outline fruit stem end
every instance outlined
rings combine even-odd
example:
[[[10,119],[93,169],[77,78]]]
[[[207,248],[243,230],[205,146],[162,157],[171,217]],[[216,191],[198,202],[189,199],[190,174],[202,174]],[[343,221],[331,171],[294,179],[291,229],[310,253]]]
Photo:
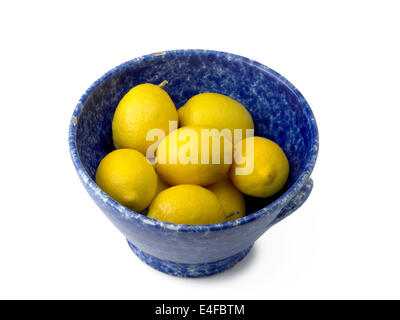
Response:
[[[167,83],[168,85],[168,81],[166,80],[162,81],[158,86],[161,88],[163,88]]]

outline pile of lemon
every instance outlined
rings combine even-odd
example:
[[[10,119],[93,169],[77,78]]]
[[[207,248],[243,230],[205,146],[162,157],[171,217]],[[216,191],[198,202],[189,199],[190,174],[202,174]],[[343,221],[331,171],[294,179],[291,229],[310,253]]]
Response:
[[[168,82],[164,81],[159,85],[145,83],[132,88],[117,105],[112,124],[113,141],[116,149],[103,158],[98,167],[96,174],[96,182],[102,190],[115,200],[134,211],[147,213],[148,217],[171,223],[195,225],[220,223],[243,217],[246,213],[244,194],[256,197],[270,197],[279,191],[286,183],[289,172],[289,163],[282,149],[274,142],[262,137],[245,137],[246,129],[254,129],[254,123],[250,114],[243,105],[227,96],[215,93],[203,93],[193,96],[178,111],[168,93],[162,87]],[[205,128],[212,133],[205,139],[193,139],[193,133],[200,137]],[[166,134],[157,142],[149,132],[160,132]],[[212,143],[212,139],[222,139],[217,151]],[[245,174],[239,174],[240,169],[246,169],[251,162],[251,170]],[[227,140],[220,133],[224,129],[231,133]],[[243,134],[237,140],[235,134],[239,128]],[[150,159],[148,152],[154,148],[154,158]],[[219,162],[212,159],[215,154],[220,156]],[[179,121],[180,127],[170,125]]]

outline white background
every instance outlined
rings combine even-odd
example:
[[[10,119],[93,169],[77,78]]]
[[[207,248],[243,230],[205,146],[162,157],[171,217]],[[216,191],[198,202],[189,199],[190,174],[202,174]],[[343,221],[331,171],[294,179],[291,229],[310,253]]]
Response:
[[[400,110],[400,8],[397,1],[176,1],[2,1],[0,5],[0,88],[1,92],[0,223],[0,298],[52,298],[191,299],[400,298],[399,122]],[[69,120],[78,99],[93,82],[112,67],[138,56],[165,49],[200,48],[225,51],[245,56],[265,64],[282,74],[302,92],[313,109],[320,131],[320,152],[313,176],[315,186],[310,198],[296,213],[271,229],[259,239],[249,256],[234,268],[221,274],[202,279],[185,279],[169,276],[154,270],[143,263],[130,251],[123,237],[94,204],[81,184],[71,162],[67,142]]]

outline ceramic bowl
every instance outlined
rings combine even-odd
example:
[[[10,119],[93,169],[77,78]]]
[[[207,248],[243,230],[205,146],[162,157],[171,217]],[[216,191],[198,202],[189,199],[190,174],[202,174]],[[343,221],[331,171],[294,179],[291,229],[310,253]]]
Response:
[[[137,256],[149,265],[165,273],[186,277],[197,277],[211,275],[225,270],[233,266],[247,255],[256,240],[272,226],[288,216],[301,206],[310,194],[313,184],[310,176],[317,158],[318,148],[318,130],[312,111],[304,98],[292,84],[276,72],[261,64],[241,56],[208,50],[175,50],[150,54],[124,63],[109,71],[93,84],[82,96],[73,113],[69,130],[69,145],[71,156],[79,177],[91,197],[98,206],[127,239],[130,247]],[[209,225],[183,225],[161,222],[132,211],[113,200],[98,187],[94,180],[96,169],[102,158],[113,149],[111,125],[114,112],[121,98],[133,87],[142,83],[158,84],[167,79],[169,84],[165,87],[178,109],[193,95],[203,92],[216,92],[229,96],[244,105],[250,111],[255,123],[255,135],[266,137],[278,143],[286,153],[290,164],[290,175],[287,184],[280,194],[272,199],[246,198],[248,215],[234,221]]]

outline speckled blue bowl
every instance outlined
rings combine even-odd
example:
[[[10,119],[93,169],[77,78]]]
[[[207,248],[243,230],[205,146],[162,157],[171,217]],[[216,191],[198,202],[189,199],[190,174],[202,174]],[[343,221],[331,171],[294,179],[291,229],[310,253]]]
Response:
[[[311,192],[313,184],[310,176],[317,158],[318,148],[318,132],[316,122],[309,106],[298,90],[282,76],[265,66],[243,57],[227,53],[204,50],[175,50],[147,55],[124,63],[108,72],[93,84],[82,97],[74,110],[69,130],[69,144],[72,160],[79,176],[88,193],[109,219],[126,237],[131,248],[138,257],[151,266],[166,273],[186,277],[201,277],[221,272],[233,266],[247,255],[256,240],[272,226],[289,215],[302,205]],[[94,180],[96,169],[102,158],[113,149],[111,125],[114,112],[119,101],[132,87],[145,82],[157,84],[166,79],[170,82],[165,88],[179,109],[192,95],[204,92],[215,92],[227,95],[243,104],[252,114],[255,124],[255,134],[272,139],[282,147],[289,159],[291,171],[287,185],[281,193],[272,199],[247,198],[248,215],[238,220],[219,224],[195,226],[166,223],[154,220],[132,211],[113,200],[98,187]]]

